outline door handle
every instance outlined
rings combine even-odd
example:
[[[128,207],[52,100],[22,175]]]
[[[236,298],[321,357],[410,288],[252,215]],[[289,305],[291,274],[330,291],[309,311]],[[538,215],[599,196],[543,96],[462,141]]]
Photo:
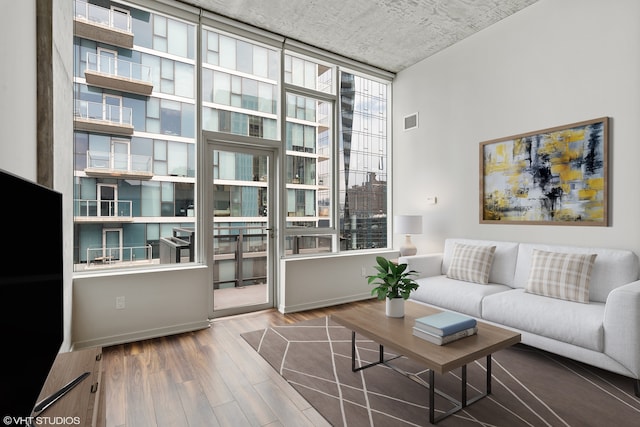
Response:
[[[269,228],[265,228],[265,230],[269,231],[269,236],[270,238],[274,238],[275,236],[275,228],[267,227]]]

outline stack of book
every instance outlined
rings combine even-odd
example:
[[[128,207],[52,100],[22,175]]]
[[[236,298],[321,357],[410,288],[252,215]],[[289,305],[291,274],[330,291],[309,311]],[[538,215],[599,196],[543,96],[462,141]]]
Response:
[[[413,329],[413,335],[438,345],[443,345],[477,333],[477,324],[476,319],[468,316],[453,312],[444,311],[436,314],[426,316],[416,319]]]

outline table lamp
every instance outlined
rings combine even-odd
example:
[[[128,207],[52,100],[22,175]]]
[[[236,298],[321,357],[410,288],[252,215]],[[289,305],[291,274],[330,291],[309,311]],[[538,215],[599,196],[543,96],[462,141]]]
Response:
[[[422,234],[422,215],[396,215],[394,218],[394,228],[396,233],[401,234],[405,234],[406,238],[404,243],[400,248],[400,256],[408,256],[417,254],[417,249],[411,240],[411,234]]]

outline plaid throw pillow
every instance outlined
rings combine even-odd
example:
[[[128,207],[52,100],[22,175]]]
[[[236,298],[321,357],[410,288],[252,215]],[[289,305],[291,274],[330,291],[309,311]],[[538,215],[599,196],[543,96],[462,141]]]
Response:
[[[527,292],[550,297],[583,303],[589,303],[589,286],[591,273],[597,254],[554,253],[534,249],[530,274],[526,287]]]
[[[447,273],[447,277],[454,279],[482,284],[487,284],[496,246],[478,246],[456,243],[453,252],[450,265]]]

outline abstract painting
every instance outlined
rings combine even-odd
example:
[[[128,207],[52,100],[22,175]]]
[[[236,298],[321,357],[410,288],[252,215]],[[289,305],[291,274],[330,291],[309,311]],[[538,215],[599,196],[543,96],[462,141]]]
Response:
[[[480,143],[480,223],[603,226],[608,226],[607,197],[608,118],[604,117],[524,134],[484,142]]]

